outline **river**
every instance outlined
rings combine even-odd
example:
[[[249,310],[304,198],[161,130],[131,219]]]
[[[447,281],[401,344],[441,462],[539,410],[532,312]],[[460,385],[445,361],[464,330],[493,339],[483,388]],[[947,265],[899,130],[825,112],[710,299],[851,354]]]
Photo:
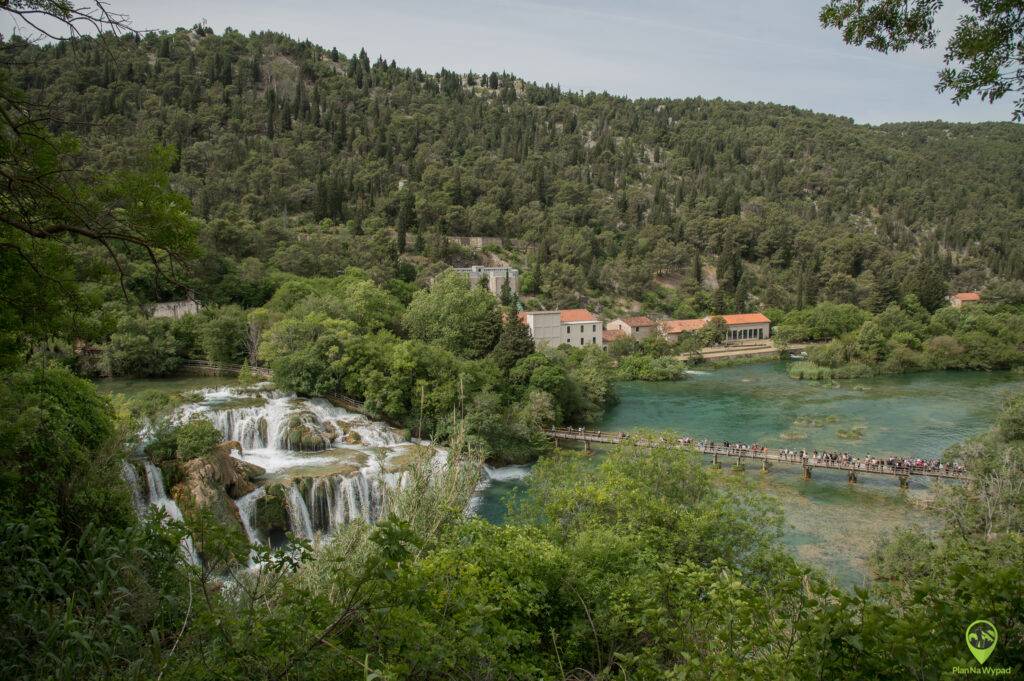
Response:
[[[756,442],[775,447],[837,450],[858,454],[936,457],[951,445],[990,429],[1007,395],[1024,389],[1024,376],[1007,372],[933,372],[845,381],[833,386],[788,378],[785,363],[775,362],[692,373],[686,381],[658,383],[627,382],[616,385],[620,402],[607,413],[599,427],[616,432],[647,428],[721,440]],[[778,500],[785,514],[783,541],[798,558],[823,568],[846,586],[863,582],[868,576],[867,559],[876,541],[892,528],[917,526],[930,533],[938,530],[938,521],[927,508],[933,493],[927,482],[914,478],[910,490],[900,490],[895,478],[862,475],[858,484],[848,484],[844,472],[815,469],[813,480],[803,480],[799,466],[777,465],[767,474],[752,464],[744,475],[757,488]],[[528,468],[493,471],[491,484],[481,494],[477,508],[480,515],[494,522],[502,522],[509,496],[522,493],[528,484]],[[713,476],[736,476],[727,464]]]

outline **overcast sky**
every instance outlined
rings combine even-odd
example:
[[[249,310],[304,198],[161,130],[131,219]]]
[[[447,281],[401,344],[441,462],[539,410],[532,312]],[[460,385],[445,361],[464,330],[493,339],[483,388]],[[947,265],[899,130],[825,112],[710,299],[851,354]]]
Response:
[[[364,46],[372,59],[380,55],[403,66],[420,67],[433,73],[443,67],[462,72],[508,71],[529,80],[561,84],[564,89],[605,91],[635,97],[716,97],[746,101],[768,101],[852,117],[862,123],[939,119],[955,121],[1010,120],[1010,99],[993,105],[973,101],[957,106],[933,90],[942,59],[941,49],[886,56],[843,43],[838,32],[821,29],[816,18],[823,0],[632,0],[625,2],[570,0],[364,0],[357,2],[334,0],[205,0],[109,0],[111,9],[129,14],[136,29],[171,29],[204,21],[219,33],[228,25],[243,32],[271,29],[351,54]],[[940,19],[940,46],[944,44],[961,4],[949,1]],[[10,33],[9,21],[0,30]]]

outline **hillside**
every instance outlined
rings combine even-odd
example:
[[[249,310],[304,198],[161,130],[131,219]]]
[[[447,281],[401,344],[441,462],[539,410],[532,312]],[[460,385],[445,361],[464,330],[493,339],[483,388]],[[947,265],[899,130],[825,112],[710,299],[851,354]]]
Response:
[[[465,263],[482,258],[446,243],[445,235],[486,235],[518,240],[523,250],[505,249],[500,256],[524,269],[524,294],[546,305],[590,304],[609,310],[630,307],[654,313],[689,315],[716,309],[796,308],[821,300],[851,302],[877,310],[908,291],[933,308],[949,288],[976,288],[998,278],[1024,278],[1024,127],[1008,123],[855,125],[851,120],[775,105],[689,99],[634,101],[605,94],[578,94],[522,81],[508,74],[428,74],[360,53],[351,57],[274,33],[218,35],[200,29],[38,47],[15,40],[15,84],[41,100],[62,102],[67,108],[53,127],[83,136],[86,163],[106,170],[133,163],[155,145],[173,145],[174,184],[193,201],[207,253],[189,282],[204,300],[253,306],[265,303],[284,274],[335,275],[351,264],[365,268],[379,281],[428,277],[445,262]],[[181,293],[155,283],[142,265],[128,277],[130,289],[143,300],[174,298]]]

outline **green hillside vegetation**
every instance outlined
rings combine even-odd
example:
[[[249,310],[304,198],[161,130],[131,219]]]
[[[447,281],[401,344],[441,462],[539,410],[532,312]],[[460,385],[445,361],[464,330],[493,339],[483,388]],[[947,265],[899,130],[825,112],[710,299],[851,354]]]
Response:
[[[1024,316],[1020,300],[1015,297],[1012,302],[967,305],[960,308],[944,307],[929,314],[914,297],[909,296],[899,303],[892,303],[876,315],[851,307],[824,303],[809,309],[790,313],[777,328],[779,337],[785,341],[833,339],[826,343],[809,347],[807,351],[808,361],[791,364],[788,372],[795,378],[823,380],[944,369],[984,370],[1007,369],[1024,366]]]
[[[350,56],[273,33],[215,35],[206,28],[102,41],[88,38],[46,47],[12,39],[13,81],[34,99],[63,103],[53,129],[82,135],[81,164],[106,171],[133,165],[157,144],[169,148],[173,185],[192,202],[204,255],[179,282],[193,287],[204,302],[259,306],[288,275],[334,276],[351,266],[363,268],[381,285],[392,279],[423,281],[445,263],[466,263],[478,257],[446,241],[444,236],[483,235],[506,239],[497,255],[522,268],[524,295],[546,305],[600,304],[610,311],[639,304],[648,312],[681,316],[769,307],[802,308],[824,300],[880,310],[911,292],[932,311],[949,291],[979,288],[993,280],[1024,277],[1024,245],[1017,236],[1024,217],[1024,130],[1015,124],[894,124],[874,127],[777,105],[702,100],[629,100],[604,94],[580,94],[524,82],[509,74],[428,74],[361,53]],[[136,261],[127,267],[126,284],[131,295],[143,301],[181,297],[181,288],[153,277],[151,266]],[[711,276],[722,288],[701,286]]]

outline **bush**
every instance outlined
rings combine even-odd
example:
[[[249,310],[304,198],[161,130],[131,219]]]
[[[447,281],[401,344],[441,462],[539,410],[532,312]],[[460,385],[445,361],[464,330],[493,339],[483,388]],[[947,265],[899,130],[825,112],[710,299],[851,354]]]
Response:
[[[619,359],[617,377],[621,380],[660,381],[678,380],[685,377],[685,363],[670,357],[654,357],[646,355],[631,355]]]
[[[182,461],[186,461],[208,455],[223,439],[221,434],[209,420],[200,416],[195,416],[177,429],[175,436],[176,446],[176,457]]]

